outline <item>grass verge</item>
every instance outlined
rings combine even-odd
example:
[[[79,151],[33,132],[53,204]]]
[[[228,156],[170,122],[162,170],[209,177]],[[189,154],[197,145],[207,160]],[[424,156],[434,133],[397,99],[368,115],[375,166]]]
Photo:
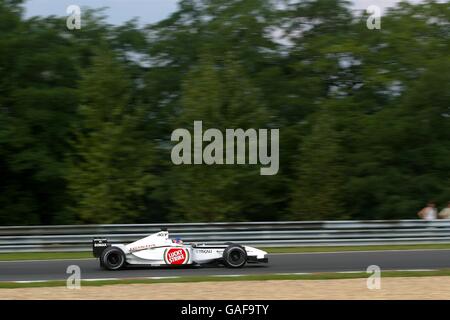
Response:
[[[18,252],[14,253],[0,253],[0,261],[6,261],[27,260],[36,260],[71,259],[93,258],[93,257],[91,252]]]
[[[260,248],[270,253],[304,253],[327,252],[354,251],[369,251],[392,250],[406,250],[429,249],[450,249],[450,243],[448,244],[431,244],[409,245],[382,245],[360,246],[329,246],[307,247],[278,247]],[[38,252],[22,253],[0,253],[0,261],[27,260],[41,260],[64,259],[76,259],[93,258],[92,253],[90,252]]]
[[[194,276],[174,278],[148,279],[138,279],[104,280],[88,281],[82,280],[81,286],[94,286],[136,284],[174,283],[193,282],[211,282],[234,281],[248,281],[287,280],[326,280],[349,279],[366,278],[370,275],[362,271],[355,273],[324,273],[302,274],[274,274],[252,275],[248,275],[236,277],[222,276]],[[450,269],[442,269],[444,270],[426,271],[388,271],[382,272],[382,277],[416,277],[439,276],[450,276]],[[28,288],[39,287],[60,287],[66,285],[66,281],[47,281],[43,282],[18,283],[12,282],[0,282],[0,289]]]

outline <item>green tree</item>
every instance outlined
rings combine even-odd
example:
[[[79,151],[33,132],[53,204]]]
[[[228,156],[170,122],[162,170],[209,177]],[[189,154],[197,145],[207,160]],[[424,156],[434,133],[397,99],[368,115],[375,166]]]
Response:
[[[362,63],[356,68],[360,82],[358,88],[350,91],[355,111],[359,112],[358,123],[359,133],[352,133],[353,149],[347,151],[350,170],[346,188],[348,201],[347,210],[351,217],[359,219],[367,219],[416,218],[415,213],[430,199],[445,203],[449,195],[447,187],[448,173],[446,166],[448,155],[448,131],[442,128],[448,127],[447,108],[449,104],[448,94],[448,66],[449,36],[445,21],[449,18],[449,4],[429,1],[423,4],[414,5],[403,2],[383,16],[381,32],[372,32],[355,24],[355,36],[345,43],[352,48],[356,58]],[[364,25],[366,17],[362,17],[358,25]]]
[[[338,130],[334,112],[324,108],[316,112],[312,121],[311,129],[311,133],[304,138],[300,146],[297,163],[297,174],[292,187],[292,202],[291,209],[293,214],[292,218],[302,220],[320,220],[333,219],[337,217],[346,219],[343,195],[343,188],[345,181],[345,172],[344,157],[342,145],[342,133]]]
[[[276,194],[276,187],[280,185],[280,180],[276,177],[260,176],[259,166],[251,165],[191,165],[173,166],[170,177],[173,192],[172,196],[175,206],[173,219],[187,221],[219,221],[240,220],[253,218],[258,219],[266,219],[273,216],[273,209],[279,199]],[[193,69],[184,81],[181,102],[182,108],[174,121],[182,128],[189,128],[192,133],[193,120],[202,120],[204,129],[216,128],[224,132],[226,128],[233,129],[266,128],[270,122],[259,90],[253,86],[242,70],[241,66],[229,55],[224,61],[217,61],[208,55],[204,55],[199,65]]]
[[[79,110],[81,118],[80,126],[76,128],[76,138],[73,145],[74,149],[68,178],[71,195],[75,202],[74,209],[79,220],[86,223],[115,223],[135,221],[141,215],[146,215],[145,210],[152,210],[146,205],[152,194],[152,190],[157,186],[158,181],[153,172],[155,165],[154,145],[145,136],[145,132],[139,129],[145,116],[139,107],[130,106],[130,83],[122,68],[111,54],[102,52],[94,59],[93,66],[85,76],[80,86],[82,101]]]
[[[0,42],[0,169],[2,183],[1,187],[0,204],[2,208],[0,215],[0,224],[44,224],[70,222],[70,217],[66,209],[67,201],[66,192],[64,155],[67,149],[70,133],[68,129],[76,118],[75,111],[77,96],[74,88],[78,74],[75,66],[77,54],[72,49],[72,43],[62,35],[57,26],[63,23],[64,19],[52,18],[35,18],[25,21],[22,17],[21,1],[0,1],[0,28],[2,36]]]

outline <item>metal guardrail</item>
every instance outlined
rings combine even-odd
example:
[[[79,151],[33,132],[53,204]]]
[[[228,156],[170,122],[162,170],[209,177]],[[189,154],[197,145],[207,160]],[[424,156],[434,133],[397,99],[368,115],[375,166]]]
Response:
[[[171,236],[180,238],[187,242],[202,242],[213,243],[232,242],[263,247],[268,246],[332,246],[355,245],[410,244],[437,243],[450,243],[450,220],[436,220],[432,221],[412,220],[369,220],[365,221],[312,221],[208,223],[147,224],[84,225],[34,226],[8,226],[0,227],[0,252],[36,252],[59,251],[91,251],[91,242],[94,237],[104,237],[115,243],[128,243],[158,231],[163,227],[168,228]]]

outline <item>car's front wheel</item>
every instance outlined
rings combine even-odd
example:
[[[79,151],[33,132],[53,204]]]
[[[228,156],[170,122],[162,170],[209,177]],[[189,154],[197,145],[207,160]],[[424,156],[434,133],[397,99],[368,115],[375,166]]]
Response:
[[[109,247],[103,251],[100,258],[100,266],[106,269],[111,270],[118,270],[122,268],[125,264],[126,260],[123,251],[116,247]]]
[[[239,268],[244,266],[247,260],[247,252],[242,246],[234,244],[231,244],[224,250],[223,255],[223,261],[225,265],[226,266],[232,268]]]

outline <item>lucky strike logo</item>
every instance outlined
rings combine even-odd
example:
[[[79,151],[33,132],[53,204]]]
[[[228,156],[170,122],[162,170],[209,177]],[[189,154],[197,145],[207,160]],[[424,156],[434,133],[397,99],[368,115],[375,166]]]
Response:
[[[186,250],[181,248],[173,248],[167,250],[165,256],[166,263],[171,264],[176,264],[174,265],[182,264],[186,263],[188,259],[188,254]]]

